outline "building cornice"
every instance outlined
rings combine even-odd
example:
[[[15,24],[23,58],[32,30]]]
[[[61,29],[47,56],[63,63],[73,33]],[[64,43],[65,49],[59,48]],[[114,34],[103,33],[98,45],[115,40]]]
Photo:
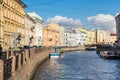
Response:
[[[27,18],[29,18],[32,22],[37,23],[33,20],[35,19],[32,19],[27,13],[25,14]]]
[[[14,0],[17,2],[24,8],[28,7],[26,6],[28,5],[24,4],[21,0]]]

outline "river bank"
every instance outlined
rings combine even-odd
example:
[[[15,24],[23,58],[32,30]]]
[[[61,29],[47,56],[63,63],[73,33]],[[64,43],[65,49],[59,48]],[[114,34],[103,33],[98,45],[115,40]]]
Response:
[[[32,77],[38,65],[40,64],[45,60],[49,58],[49,53],[54,51],[55,50],[51,47],[48,48],[44,47],[46,48],[42,48],[34,49],[26,50],[22,53],[20,53],[15,56],[16,55],[12,55],[9,57],[8,56],[6,60],[1,60],[0,63],[1,67],[0,65],[0,72],[1,70],[0,75],[0,80],[8,79],[11,80],[30,80]],[[63,52],[68,51],[79,50],[83,50],[85,49],[84,46],[80,46],[78,47],[66,47],[62,48]],[[10,65],[9,63],[7,68],[6,66],[5,68],[6,63],[5,61],[9,60],[8,59],[12,60],[11,61]],[[9,76],[6,76],[8,73],[9,72]],[[7,70],[9,71],[5,71],[6,70]],[[9,55],[8,53],[7,55]]]

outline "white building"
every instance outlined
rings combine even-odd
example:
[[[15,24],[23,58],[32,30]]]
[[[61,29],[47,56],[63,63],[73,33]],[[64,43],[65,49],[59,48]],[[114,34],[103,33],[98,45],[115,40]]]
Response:
[[[35,25],[36,31],[36,46],[42,46],[42,35],[43,27],[43,23],[42,19],[39,15],[34,12],[30,13],[27,14],[31,17],[32,17],[32,20],[33,18],[36,23],[36,27]]]
[[[83,32],[76,29],[68,28],[66,28],[65,31],[64,35],[65,39],[64,38],[65,44],[65,46],[76,46],[85,45],[87,40],[86,36],[87,34]]]
[[[31,47],[35,45],[36,45],[36,33],[35,26],[36,24],[34,20],[27,14],[26,13],[25,22],[25,45],[23,46],[31,46]]]
[[[87,35],[87,34],[83,32],[80,32],[81,36],[80,34],[80,45],[86,45],[87,37],[86,39]]]
[[[76,37],[76,33],[70,28],[66,28],[65,31],[64,36],[65,46],[77,46]]]
[[[86,41],[86,33],[80,31],[76,29],[74,29],[76,34],[76,38],[77,46],[81,45],[85,45]]]

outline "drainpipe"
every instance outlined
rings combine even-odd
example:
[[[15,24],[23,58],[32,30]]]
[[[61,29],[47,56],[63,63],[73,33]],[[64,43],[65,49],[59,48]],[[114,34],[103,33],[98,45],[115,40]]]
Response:
[[[4,3],[3,0],[0,0],[0,11],[1,9],[0,14],[1,14],[0,17],[1,21],[0,19],[0,40],[1,42],[0,43],[3,47],[3,28],[2,30],[3,22],[3,13],[2,8]]]

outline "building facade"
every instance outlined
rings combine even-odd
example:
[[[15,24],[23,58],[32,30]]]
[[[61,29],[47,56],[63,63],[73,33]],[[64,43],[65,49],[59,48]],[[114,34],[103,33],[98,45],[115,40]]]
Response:
[[[109,44],[114,44],[117,39],[117,34],[113,33],[110,33]]]
[[[36,32],[35,28],[36,22],[27,14],[26,13],[25,24],[25,46],[30,46],[31,47],[35,45],[36,43]]]
[[[64,41],[65,39],[65,46],[77,46],[77,36],[75,31],[71,28],[65,28],[64,39],[65,37]]]
[[[36,46],[42,46],[43,44],[42,36],[43,34],[42,35],[43,31],[42,33],[43,29],[43,23],[42,19],[37,13],[33,12],[32,13],[28,13],[29,16],[33,18],[32,19],[36,22],[35,28],[36,32]]]
[[[82,27],[77,27],[76,29],[82,34],[81,37],[81,41],[84,43],[81,45],[85,44],[83,45],[88,45],[89,41],[88,43],[88,30],[86,28]]]
[[[85,45],[86,41],[86,33],[82,32],[79,30],[75,29],[76,37],[77,46],[84,45]]]
[[[56,46],[58,46],[63,45],[61,44],[65,42],[63,42],[64,40],[64,35],[63,37],[64,33],[64,27],[61,26],[53,22],[52,22],[48,24],[47,28],[51,30],[55,30],[56,32]],[[63,31],[62,32],[62,30],[63,30]],[[63,39],[63,40],[62,41],[62,39]]]
[[[0,2],[1,6],[0,4],[0,15],[1,13],[0,18],[0,31],[1,29],[0,34],[0,43],[2,46],[4,50],[9,48],[10,47],[14,47],[14,43],[13,45],[15,38],[13,36],[14,34],[18,34],[20,37],[19,44],[18,42],[19,46],[20,47],[24,46],[25,36],[25,11],[26,5],[20,0],[0,0],[1,1],[3,2]]]
[[[118,14],[115,18],[116,22],[116,26],[117,38],[118,40],[120,37],[120,14]]]
[[[49,47],[52,46],[53,47],[57,45],[58,44],[57,37],[58,31],[52,29],[48,29],[48,27],[44,27],[43,30],[43,46]]]
[[[59,26],[59,46],[64,46],[65,44],[64,38],[65,28],[63,26]]]
[[[105,30],[99,30],[101,29],[97,30],[96,31],[96,43],[99,44],[108,44],[109,42],[110,34],[111,33]]]
[[[96,31],[94,30],[88,30],[87,35],[87,41],[88,39],[87,44],[90,45],[96,44]]]

